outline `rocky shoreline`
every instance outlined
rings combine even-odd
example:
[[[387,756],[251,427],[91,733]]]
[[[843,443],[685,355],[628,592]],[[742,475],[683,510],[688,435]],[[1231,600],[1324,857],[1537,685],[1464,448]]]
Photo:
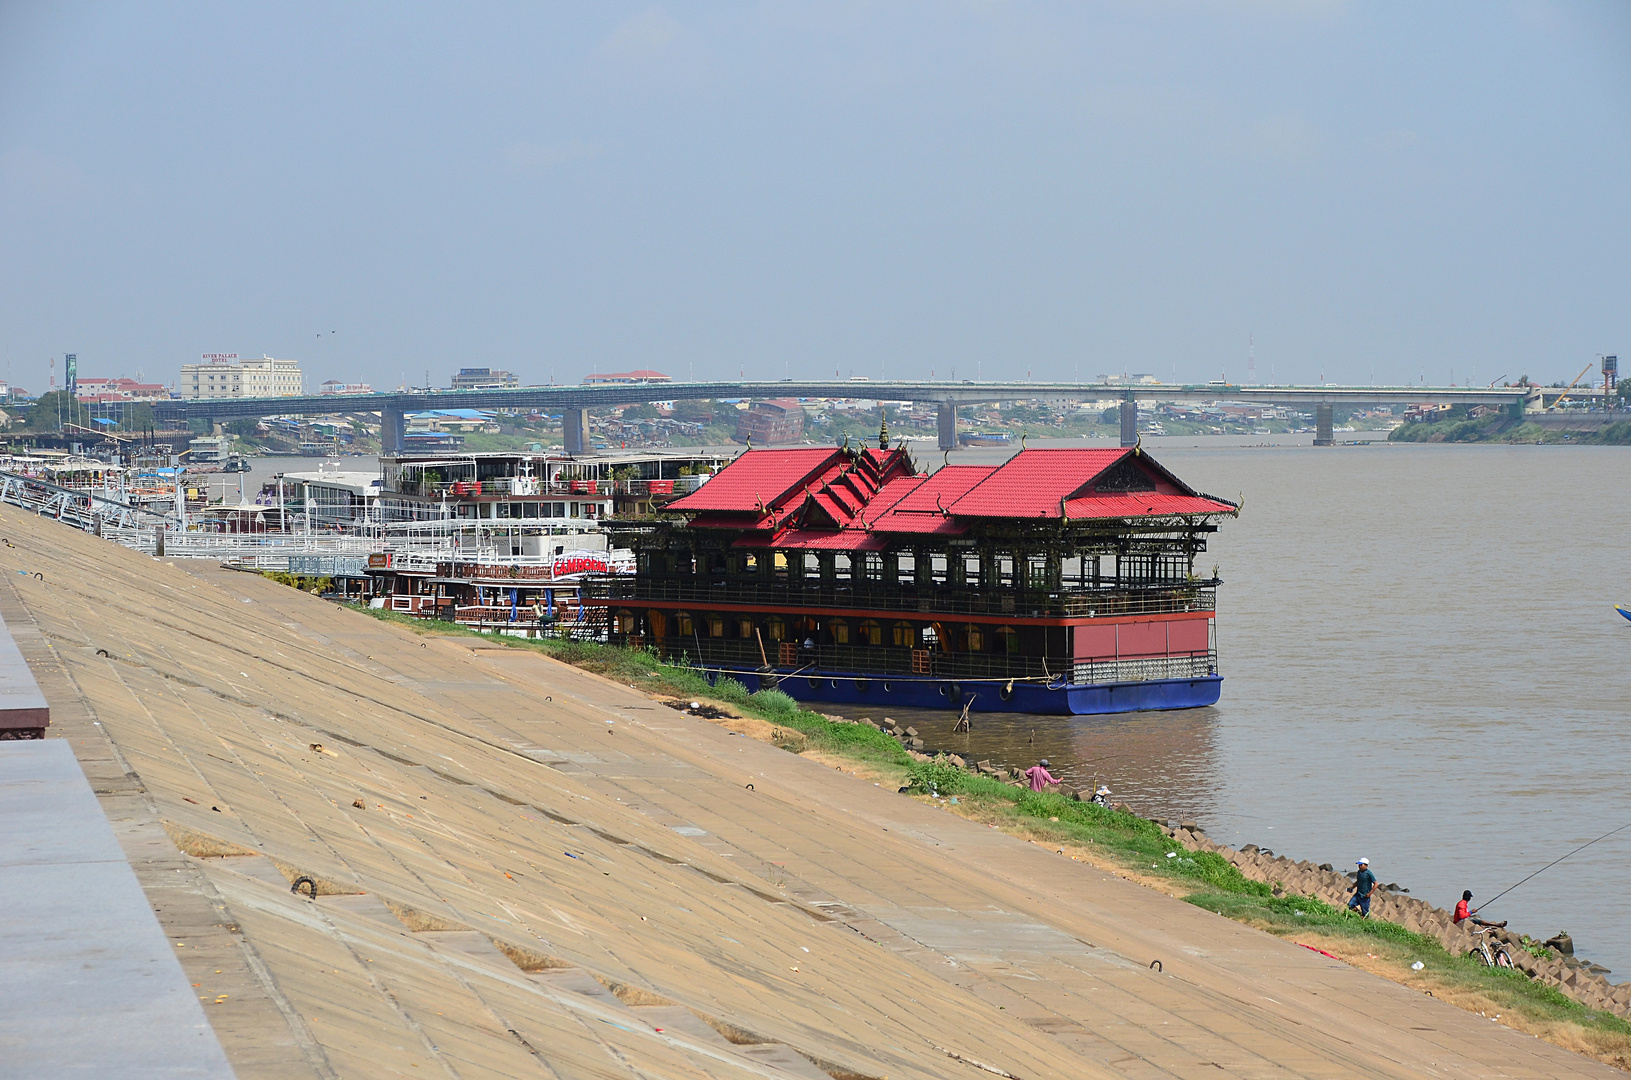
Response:
[[[1214,852],[1230,862],[1248,879],[1266,883],[1286,893],[1310,896],[1338,908],[1344,908],[1353,892],[1351,875],[1335,871],[1331,865],[1297,861],[1247,843],[1238,850],[1212,841],[1192,822],[1158,822],[1165,833],[1189,851]],[[1587,1007],[1631,1019],[1631,984],[1613,985],[1606,977],[1608,969],[1573,955],[1572,940],[1560,935],[1542,943],[1530,939],[1545,955],[1533,955],[1520,934],[1504,929],[1493,929],[1488,936],[1506,944],[1515,968]],[[1465,925],[1455,925],[1451,912],[1413,897],[1395,883],[1378,887],[1373,896],[1370,918],[1388,921],[1437,940],[1452,955],[1464,956],[1476,949],[1478,940]]]
[[[1249,843],[1237,849],[1211,841],[1197,822],[1148,818],[1185,850],[1216,853],[1249,879],[1271,885],[1275,894],[1307,895],[1341,910],[1352,895],[1353,875],[1336,871],[1332,865],[1293,860]],[[1492,929],[1487,936],[1506,945],[1515,968],[1584,1006],[1631,1020],[1631,983],[1616,986],[1606,978],[1609,969],[1574,955],[1572,940],[1561,934],[1543,942],[1503,929]],[[1395,883],[1379,885],[1373,896],[1370,916],[1437,940],[1450,955],[1465,956],[1477,950],[1478,940],[1467,927],[1455,924],[1452,912],[1407,895],[1410,891]],[[915,761],[942,760],[956,767],[1021,787],[1021,771],[986,760],[971,762],[956,754],[929,752],[915,727],[898,725],[886,717],[882,722],[827,716],[827,720],[868,724],[895,738]],[[1092,797],[1063,784],[1057,791],[1067,798],[1089,801]],[[1113,809],[1139,817],[1129,805],[1115,804]]]

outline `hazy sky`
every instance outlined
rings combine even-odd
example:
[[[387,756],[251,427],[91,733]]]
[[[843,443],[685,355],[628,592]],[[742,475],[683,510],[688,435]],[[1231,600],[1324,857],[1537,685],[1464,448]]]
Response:
[[[0,374],[40,393],[51,356],[78,352],[81,372],[169,381],[204,351],[289,356],[303,363],[309,387],[327,378],[444,383],[459,365],[508,367],[528,382],[576,382],[588,371],[654,367],[679,377],[1069,377],[1138,370],[1189,380],[1246,378],[1248,334],[1255,335],[1258,381],[1447,382],[1521,375],[1569,379],[1599,352],[1631,352],[1631,3],[1230,2],[573,4],[145,4],[0,1]]]

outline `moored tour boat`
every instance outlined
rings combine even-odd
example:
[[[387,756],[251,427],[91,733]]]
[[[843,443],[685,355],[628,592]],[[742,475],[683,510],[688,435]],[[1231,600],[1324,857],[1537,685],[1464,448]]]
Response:
[[[582,602],[607,608],[610,640],[701,666],[713,678],[729,675],[753,690],[775,686],[799,700],[1041,713],[1096,714],[1211,705],[1221,694],[1214,631],[1216,578],[1196,576],[1195,562],[1220,518],[1237,513],[1236,504],[1196,492],[1139,449],[1022,450],[1000,466],[947,465],[931,475],[919,474],[905,449],[844,448],[748,450],[695,492],[666,506],[657,521],[605,523],[615,542],[636,553],[636,574],[586,581]]]

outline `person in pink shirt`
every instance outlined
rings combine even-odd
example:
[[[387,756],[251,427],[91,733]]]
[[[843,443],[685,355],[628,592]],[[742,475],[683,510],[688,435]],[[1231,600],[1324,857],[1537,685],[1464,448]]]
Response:
[[[1047,759],[1041,759],[1039,764],[1027,770],[1024,775],[1028,780],[1031,791],[1042,792],[1047,785],[1058,785],[1061,781],[1051,776],[1048,770],[1049,763]]]

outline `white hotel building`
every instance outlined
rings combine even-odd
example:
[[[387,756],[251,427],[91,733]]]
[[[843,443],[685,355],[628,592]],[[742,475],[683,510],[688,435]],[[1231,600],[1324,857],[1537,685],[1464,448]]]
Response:
[[[181,399],[237,398],[296,396],[303,394],[303,377],[301,369],[295,361],[265,357],[240,360],[234,353],[207,357],[205,362],[182,365],[178,388]]]

